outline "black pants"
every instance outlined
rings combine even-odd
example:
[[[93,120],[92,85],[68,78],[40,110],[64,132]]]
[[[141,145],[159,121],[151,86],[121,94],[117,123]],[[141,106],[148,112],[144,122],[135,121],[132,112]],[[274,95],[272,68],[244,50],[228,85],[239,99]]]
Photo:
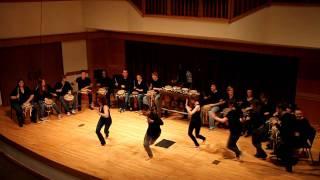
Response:
[[[103,126],[105,126],[104,128],[104,132],[107,138],[109,135],[109,129],[112,123],[112,122],[111,118],[107,118],[101,117],[100,118],[96,127],[96,133],[102,145],[104,145],[106,143],[104,138],[100,131],[101,130]]]
[[[227,144],[227,148],[234,152],[235,153],[237,157],[241,154],[241,152],[237,146],[237,142],[239,139],[241,135],[241,132],[237,133],[230,133],[229,138]]]
[[[265,156],[266,154],[266,152],[262,149],[262,145],[261,143],[265,140],[267,135],[268,135],[268,130],[269,130],[267,125],[265,125],[257,129],[253,130],[252,137],[252,144],[255,146],[256,150],[256,155],[260,155]]]
[[[78,93],[78,107],[81,107],[82,98],[82,94],[80,93]],[[92,103],[92,93],[88,93],[88,95],[87,95],[89,99],[89,107]]]
[[[18,103],[12,103],[11,105],[14,110],[16,111],[16,115],[18,120],[19,125],[22,126],[24,123],[24,119],[23,110],[20,104]],[[32,122],[36,122],[37,116],[36,117],[37,113],[37,112],[35,108],[33,108],[31,116],[31,120]]]
[[[197,138],[204,140],[207,139],[204,136],[200,135],[201,123],[201,121],[197,122],[199,121],[193,121],[191,120],[189,125],[188,132],[189,137],[191,138],[195,145],[195,146],[199,146],[199,144],[196,139]],[[193,134],[193,131],[195,130],[195,132],[196,138]]]
[[[152,149],[151,151],[150,145],[154,144],[154,143],[160,136],[160,134],[156,136],[152,137],[148,135],[147,134],[146,132],[144,139],[144,147],[149,157],[152,158],[153,156]]]
[[[277,156],[280,157],[280,158],[284,164],[287,170],[292,170],[293,165],[297,163],[297,159],[294,157],[294,153],[295,149],[292,140],[287,140],[289,141],[282,141],[284,142],[280,145]]]

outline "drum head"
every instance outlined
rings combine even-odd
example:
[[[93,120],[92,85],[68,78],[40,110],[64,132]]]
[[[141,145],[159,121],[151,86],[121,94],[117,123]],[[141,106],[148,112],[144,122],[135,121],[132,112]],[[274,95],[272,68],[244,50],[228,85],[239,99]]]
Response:
[[[133,95],[137,95],[140,94],[136,91],[133,91],[132,94]]]
[[[117,95],[120,96],[124,96],[125,94],[125,90],[118,90]]]

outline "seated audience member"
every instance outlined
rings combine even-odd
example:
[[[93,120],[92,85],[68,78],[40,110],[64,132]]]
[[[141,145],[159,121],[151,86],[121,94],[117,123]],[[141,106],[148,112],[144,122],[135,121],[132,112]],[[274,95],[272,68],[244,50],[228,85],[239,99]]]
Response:
[[[35,91],[35,100],[38,104],[40,109],[40,119],[41,121],[46,120],[45,113],[45,112],[48,107],[48,105],[44,102],[49,101],[51,102],[50,107],[51,107],[55,110],[58,115],[59,120],[61,117],[61,112],[60,110],[52,99],[53,96],[57,96],[57,95],[53,89],[48,85],[44,79],[40,79],[39,82],[38,86]]]
[[[62,105],[65,111],[66,114],[67,112],[67,115],[74,114],[76,113],[76,98],[73,98],[73,100],[71,100],[71,102],[66,101],[64,97],[65,95],[70,94],[70,96],[74,96],[72,94],[73,87],[72,89],[71,83],[66,80],[66,76],[63,76],[60,82],[57,82],[55,86],[55,90],[58,98]]]
[[[22,127],[25,119],[24,114],[25,113],[23,107],[24,107],[29,104],[32,105],[33,103],[34,94],[32,92],[29,87],[25,86],[25,84],[23,80],[19,80],[16,87],[12,90],[11,95],[10,93],[11,106],[16,112],[16,114],[18,121],[19,126]],[[31,112],[31,118],[32,122],[36,123],[37,116],[36,115],[36,109],[32,107]]]
[[[89,77],[86,76],[88,76],[86,71],[82,70],[81,73],[81,77],[77,78],[76,81],[78,84],[78,92],[79,90],[78,97],[78,110],[81,111],[82,95],[87,95],[89,99],[89,107],[92,111],[93,110],[92,95],[92,85],[91,81]]]

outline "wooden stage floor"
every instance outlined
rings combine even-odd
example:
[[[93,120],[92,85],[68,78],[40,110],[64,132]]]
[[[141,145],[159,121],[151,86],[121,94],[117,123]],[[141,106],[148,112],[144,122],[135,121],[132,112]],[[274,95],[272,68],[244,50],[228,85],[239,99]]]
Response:
[[[113,119],[113,123],[110,129],[110,138],[107,142],[107,146],[101,146],[95,133],[95,128],[99,117],[96,112],[87,109],[73,116],[65,116],[60,120],[56,119],[56,116],[52,116],[50,121],[37,124],[29,124],[21,128],[11,120],[8,114],[9,109],[0,107],[0,133],[9,139],[27,148],[36,153],[49,159],[75,169],[103,179],[213,179],[320,179],[320,166],[311,166],[309,161],[301,161],[294,168],[294,173],[287,173],[284,169],[271,163],[270,160],[259,160],[254,157],[255,150],[251,144],[251,138],[241,137],[238,144],[244,154],[242,158],[243,162],[239,162],[232,158],[233,154],[226,150],[225,146],[228,135],[228,131],[223,129],[218,129],[210,132],[207,128],[202,128],[201,133],[207,137],[207,143],[201,145],[199,149],[194,148],[192,141],[187,135],[188,122],[179,116],[174,116],[164,119],[164,125],[162,128],[162,133],[158,141],[162,139],[168,139],[177,142],[168,149],[153,146],[154,159],[147,161],[147,155],[143,147],[143,139],[146,131],[147,125],[145,117],[135,112],[128,112],[120,113],[115,109],[110,110]],[[318,160],[320,145],[319,138],[317,138],[314,144],[313,150],[314,158]],[[215,160],[222,161],[217,165],[211,164]]]

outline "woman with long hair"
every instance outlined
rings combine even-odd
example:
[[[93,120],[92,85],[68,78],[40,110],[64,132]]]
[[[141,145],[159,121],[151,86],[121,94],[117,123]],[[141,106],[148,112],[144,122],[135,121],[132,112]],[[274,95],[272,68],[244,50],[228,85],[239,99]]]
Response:
[[[96,133],[99,139],[102,146],[104,146],[106,143],[104,138],[100,131],[104,125],[104,132],[107,139],[109,136],[109,129],[112,123],[112,119],[110,113],[110,111],[107,100],[105,96],[101,97],[99,97],[98,101],[99,107],[98,113],[100,116],[99,120],[96,127]]]

